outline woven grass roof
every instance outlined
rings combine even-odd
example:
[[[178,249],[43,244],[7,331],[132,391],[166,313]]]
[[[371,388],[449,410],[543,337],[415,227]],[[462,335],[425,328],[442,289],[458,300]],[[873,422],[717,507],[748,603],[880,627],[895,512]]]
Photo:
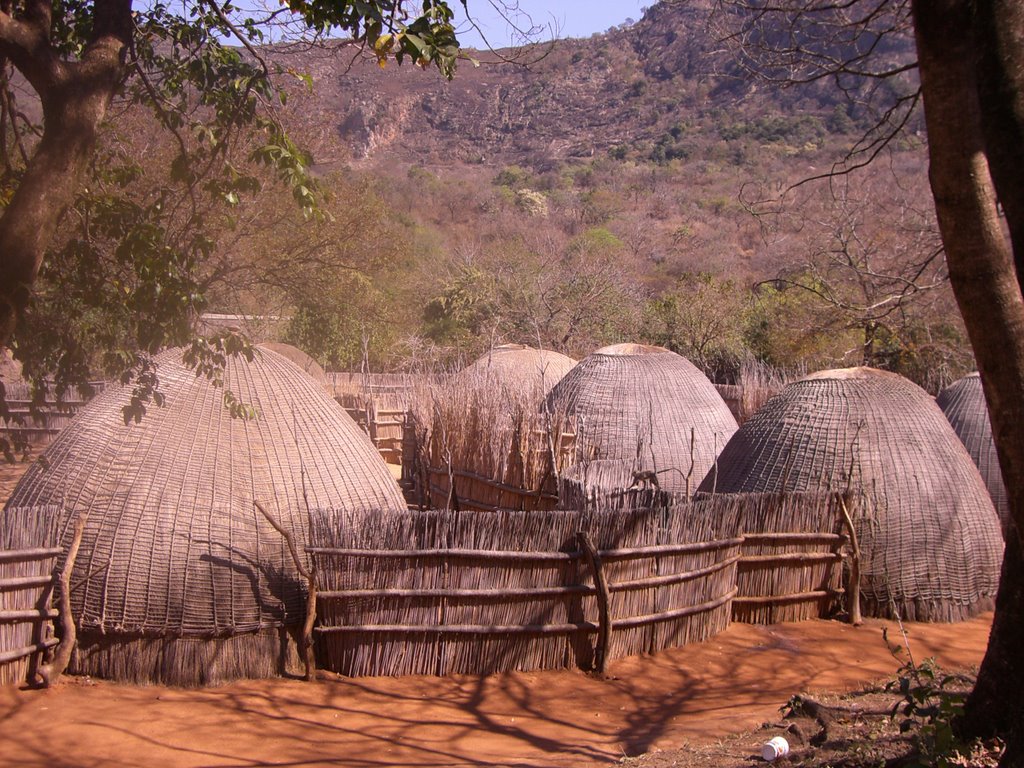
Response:
[[[1010,520],[1009,502],[992,434],[988,411],[979,373],[972,373],[948,386],[938,396],[936,402],[942,410],[978,468],[991,497],[1005,532]]]
[[[999,522],[978,471],[933,399],[925,391],[898,375],[866,368],[819,372],[788,385],[742,426],[720,455],[717,470],[703,481],[701,492],[794,492],[850,489],[863,495],[865,512],[856,522],[862,546],[862,570],[867,610],[878,615],[891,615],[893,604],[903,618],[925,620],[959,620],[990,606],[998,583],[1003,546]]]
[[[455,378],[465,381],[473,381],[491,387],[500,387],[513,397],[529,396],[540,400],[569,371],[576,365],[576,360],[555,351],[538,349],[518,344],[507,344],[494,347],[458,373]]]
[[[239,357],[228,360],[224,387],[258,411],[254,419],[232,418],[223,402],[223,393],[182,365],[180,350],[163,353],[157,360],[165,407],[152,406],[139,424],[124,425],[120,411],[132,395],[131,387],[110,387],[90,403],[29,470],[11,495],[8,507],[60,506],[62,539],[67,546],[73,521],[83,509],[90,513],[72,580],[72,607],[84,630],[152,636],[211,637],[231,635],[296,622],[304,613],[302,590],[283,539],[253,507],[257,500],[291,532],[301,552],[308,534],[307,508],[404,508],[402,494],[368,439],[336,403],[292,363],[270,350],[259,350],[252,364]]]
[[[678,492],[692,491],[712,466],[716,456],[737,429],[736,421],[714,386],[701,371],[683,357],[663,348],[630,344],[602,348],[584,359],[551,390],[547,402],[551,413],[568,415],[577,418],[577,462],[620,461],[632,472],[657,472],[659,486],[664,490]],[[691,472],[691,429],[693,437],[692,468]]]
[[[288,359],[308,374],[321,386],[327,390],[331,390],[332,386],[323,368],[312,357],[302,350],[292,345],[280,342],[262,342],[259,346],[264,349],[268,349]]]

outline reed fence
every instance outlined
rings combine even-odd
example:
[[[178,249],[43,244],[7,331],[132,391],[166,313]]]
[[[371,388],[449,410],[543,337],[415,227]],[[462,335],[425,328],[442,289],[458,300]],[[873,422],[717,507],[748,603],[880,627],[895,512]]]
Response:
[[[319,652],[327,668],[346,675],[489,673],[507,670],[572,667],[601,669],[608,660],[703,640],[728,626],[739,554],[738,507],[726,505],[723,515],[709,516],[707,506],[678,505],[674,507],[486,512],[435,510],[425,512],[364,514],[313,510],[309,552],[317,572]]]
[[[58,546],[54,522],[59,515],[52,509],[14,507],[4,510],[4,524],[0,529],[0,647],[0,685],[19,684],[33,680],[45,657],[58,642],[53,630],[53,621],[58,615],[51,602],[57,577],[56,566],[61,550]]]
[[[384,460],[390,464],[403,465],[409,460],[406,451],[409,430],[407,416],[414,399],[424,391],[429,390],[433,377],[408,374],[375,374],[355,372],[330,372],[326,374],[333,396],[369,436]]]
[[[736,501],[742,508],[741,523],[744,539],[737,571],[737,595],[733,602],[732,620],[745,623],[766,624],[830,617],[843,608],[844,586],[844,560],[849,541],[844,529],[840,494],[742,494]]]
[[[35,400],[35,396],[28,382],[4,379],[7,415],[0,420],[0,432],[19,442],[23,441],[41,447],[46,445],[69,424],[75,415],[93,397],[78,393],[59,400],[50,392],[42,401]],[[89,383],[94,394],[103,390],[106,382],[97,381]]]

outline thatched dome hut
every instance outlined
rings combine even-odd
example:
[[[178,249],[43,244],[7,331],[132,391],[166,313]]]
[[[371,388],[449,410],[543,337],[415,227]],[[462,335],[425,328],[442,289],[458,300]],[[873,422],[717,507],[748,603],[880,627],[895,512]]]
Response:
[[[494,347],[456,374],[456,380],[465,383],[473,383],[504,390],[507,395],[515,399],[528,398],[538,401],[543,398],[557,382],[576,365],[576,360],[555,351],[539,349],[517,344],[505,344]]]
[[[133,396],[132,386],[110,388],[92,401],[25,475],[10,497],[3,521],[10,509],[59,505],[61,538],[66,551],[75,520],[85,510],[89,517],[72,576],[71,604],[79,628],[79,645],[71,670],[96,676],[131,681],[193,685],[234,678],[278,675],[292,646],[287,636],[305,616],[304,590],[283,538],[253,506],[258,502],[291,534],[300,553],[306,544],[309,508],[360,509],[405,508],[401,493],[370,442],[338,404],[290,362],[270,350],[258,350],[252,363],[239,356],[228,359],[222,390],[182,365],[180,350],[165,353],[156,358],[164,407],[150,406],[140,423],[124,424],[122,409]],[[225,389],[257,411],[254,418],[233,418],[224,404]]]
[[[547,401],[549,411],[559,417],[573,418],[577,421],[576,463],[602,463],[605,478],[617,474],[608,471],[608,460],[620,462],[632,473],[656,473],[659,488],[672,492],[692,492],[712,466],[717,455],[738,428],[735,419],[708,377],[683,357],[664,348],[622,343],[600,349],[579,363],[550,391]]]
[[[990,607],[998,584],[1003,544],[996,515],[978,471],[933,399],[924,391],[899,375],[867,368],[822,371],[788,385],[742,426],[720,455],[716,472],[705,478],[700,491],[723,493],[759,492],[850,491],[858,497],[855,525],[860,539],[862,586],[866,613],[890,617],[894,610],[907,620],[958,621]]]
[[[290,344],[279,342],[261,342],[259,346],[277,353],[289,360],[308,374],[321,386],[329,393],[333,388],[323,368],[312,357],[302,350]]]
[[[978,468],[992,499],[1005,533],[1011,519],[1007,494],[992,434],[988,411],[979,373],[972,373],[948,386],[938,396],[936,402],[942,410]]]

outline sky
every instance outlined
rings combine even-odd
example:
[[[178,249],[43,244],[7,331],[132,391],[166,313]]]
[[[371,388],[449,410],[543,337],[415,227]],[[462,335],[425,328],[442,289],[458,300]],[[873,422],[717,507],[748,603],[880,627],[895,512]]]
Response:
[[[545,41],[553,38],[586,37],[624,23],[628,17],[636,21],[643,16],[642,8],[655,4],[655,0],[561,0],[557,2],[543,2],[539,0],[467,0],[469,11],[493,47],[499,48],[523,42],[494,6],[517,6],[519,10],[506,13],[509,18],[525,31],[533,25],[541,29],[535,33],[535,41]],[[466,21],[462,3],[457,0],[449,4],[456,12],[460,43],[465,47],[485,48],[486,44]]]

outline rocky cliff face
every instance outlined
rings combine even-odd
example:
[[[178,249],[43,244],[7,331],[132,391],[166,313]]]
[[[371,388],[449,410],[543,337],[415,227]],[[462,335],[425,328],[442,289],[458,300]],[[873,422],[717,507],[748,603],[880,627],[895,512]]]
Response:
[[[637,24],[583,40],[567,40],[518,54],[523,63],[502,62],[492,53],[474,53],[480,64],[462,63],[453,82],[411,66],[379,68],[372,57],[358,56],[343,46],[331,52],[305,53],[289,65],[312,73],[316,91],[305,99],[301,119],[329,126],[319,149],[335,156],[341,148],[355,161],[394,160],[419,163],[529,164],[536,167],[573,157],[585,157],[621,148],[621,153],[680,141],[681,125],[692,135],[716,140],[724,125],[767,115],[816,116],[826,121],[840,105],[835,87],[813,86],[770,92],[752,87],[740,74],[735,51],[720,42],[712,27],[708,2],[653,6]],[[896,45],[891,55],[910,57],[908,45]]]

